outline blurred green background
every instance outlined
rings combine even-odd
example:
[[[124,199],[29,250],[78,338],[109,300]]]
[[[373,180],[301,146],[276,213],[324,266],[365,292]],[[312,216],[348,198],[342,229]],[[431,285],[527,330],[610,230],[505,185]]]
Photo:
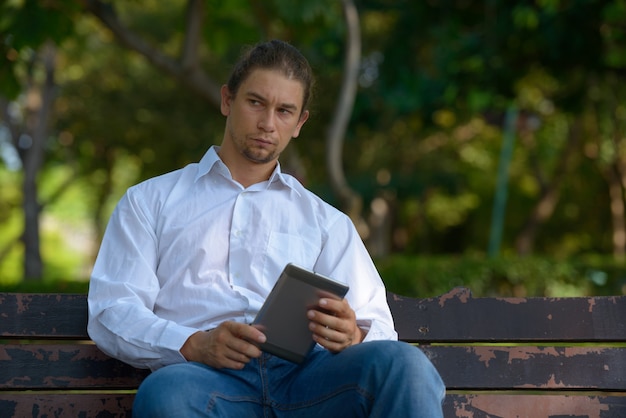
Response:
[[[475,295],[557,296],[626,294],[626,82],[626,0],[446,1],[382,0],[146,1],[6,0],[0,4],[0,284],[2,290],[86,292],[91,267],[110,212],[129,185],[198,160],[209,146],[220,142],[224,126],[215,95],[244,46],[272,38],[288,40],[308,57],[318,77],[311,118],[281,160],[284,168],[325,199],[351,215],[390,290],[410,296],[435,296],[458,286],[468,286]],[[331,128],[338,123],[340,91],[350,85],[356,88],[345,131],[340,132],[341,155],[330,149]],[[353,200],[343,199],[328,168],[327,155],[337,157]],[[357,11],[357,26],[350,26],[350,12]],[[356,49],[359,58],[346,59]]]

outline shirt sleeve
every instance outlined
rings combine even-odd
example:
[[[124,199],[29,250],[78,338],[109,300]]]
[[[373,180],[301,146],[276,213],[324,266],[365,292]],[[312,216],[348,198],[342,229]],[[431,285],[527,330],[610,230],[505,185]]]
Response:
[[[350,288],[346,296],[351,307],[355,312],[358,326],[368,332],[364,341],[381,340],[397,340],[398,336],[395,330],[392,316],[387,302],[385,286],[376,268],[352,222],[347,216],[341,214],[329,229],[327,237],[314,270],[348,284]]]
[[[156,237],[151,209],[134,193],[132,187],[118,204],[108,224],[91,277],[88,299],[89,312],[88,333],[97,346],[105,353],[136,367],[155,370],[165,365],[186,361],[179,350],[189,336],[198,331],[158,317],[152,312],[160,287],[156,272],[158,262]]]

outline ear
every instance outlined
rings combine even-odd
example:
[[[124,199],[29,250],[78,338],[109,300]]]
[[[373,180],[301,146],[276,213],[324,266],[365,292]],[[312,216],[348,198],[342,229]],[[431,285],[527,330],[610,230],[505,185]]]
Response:
[[[309,111],[307,110],[302,113],[294,131],[293,135],[292,133],[292,138],[294,138],[298,137],[301,129],[304,124],[308,119],[309,115]]]
[[[221,111],[222,115],[227,116],[230,114],[230,108],[231,104],[232,96],[226,84],[221,87]]]

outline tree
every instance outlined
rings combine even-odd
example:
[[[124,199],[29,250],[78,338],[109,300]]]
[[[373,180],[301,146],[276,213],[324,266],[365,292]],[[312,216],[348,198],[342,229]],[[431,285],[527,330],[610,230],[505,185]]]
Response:
[[[102,229],[112,205],[126,185],[193,161],[209,144],[218,142],[221,120],[216,93],[244,45],[270,38],[281,38],[296,44],[309,58],[319,79],[311,121],[281,159],[282,165],[324,198],[352,215],[373,254],[383,256],[390,251],[437,253],[485,252],[487,245],[504,114],[514,104],[521,116],[509,171],[509,190],[502,251],[529,254],[535,252],[567,256],[587,252],[624,252],[624,207],[623,129],[625,93],[619,83],[625,71],[623,22],[626,12],[622,0],[577,0],[565,2],[434,2],[359,0],[357,14],[351,1],[304,2],[288,0],[210,2],[175,0],[169,2],[73,0],[46,2],[26,1],[3,3],[0,13],[4,65],[0,65],[0,87],[10,102],[25,90],[28,58],[51,38],[57,46],[56,95],[53,124],[43,167],[70,162],[77,169],[75,180],[89,182],[95,222]]]
[[[343,151],[344,141],[356,94],[361,55],[361,43],[360,26],[358,12],[352,1],[342,0],[343,11],[346,23],[347,33],[343,80],[337,104],[334,118],[330,126],[327,138],[327,164],[331,185],[342,207],[357,223],[362,215],[361,211],[362,207],[361,197],[351,189],[346,180],[343,168]]]
[[[195,92],[218,109],[220,105],[220,84],[201,68],[199,51],[202,45],[201,37],[205,12],[205,0],[189,0],[186,7],[184,39],[177,59],[153,47],[133,32],[119,20],[111,4],[95,0],[88,0],[87,9],[99,19],[115,36],[122,45],[141,54],[153,65]],[[343,143],[355,96],[360,62],[360,36],[358,12],[352,0],[342,0],[342,8],[347,30],[344,75],[342,86],[338,99],[334,118],[330,125],[327,142],[327,157],[330,180],[334,190],[345,211],[356,220],[360,215],[360,199],[347,184],[343,173],[342,154]]]
[[[600,240],[586,245],[584,228],[592,230],[603,227],[601,219],[581,214],[603,209],[596,198],[588,198],[597,178],[593,172],[586,179],[574,174],[585,162],[580,158],[583,150],[588,148],[586,123],[589,95],[596,89],[589,81],[623,73],[623,25],[624,7],[621,1],[527,2],[395,2],[376,0],[364,2],[364,29],[365,58],[378,56],[375,67],[379,75],[357,98],[355,120],[361,138],[372,137],[385,130],[389,145],[404,152],[375,154],[380,159],[387,159],[385,167],[363,157],[363,166],[372,164],[392,174],[386,188],[397,196],[401,206],[412,201],[412,211],[421,211],[421,217],[414,217],[413,223],[422,229],[410,232],[413,242],[426,242],[433,251],[460,251],[483,241],[487,229],[485,204],[492,197],[485,186],[493,186],[495,144],[487,128],[479,132],[476,120],[502,127],[502,115],[512,102],[524,114],[535,117],[539,124],[536,131],[520,130],[511,171],[511,184],[505,234],[510,237],[508,249],[521,252],[554,250],[559,244],[571,248],[571,231],[580,230],[578,248],[601,248]],[[465,213],[452,224],[433,230],[448,215],[459,212],[460,196],[469,196]],[[471,163],[482,164],[483,174],[464,164],[470,154],[477,158]],[[445,247],[434,238],[449,235],[451,247]],[[427,143],[438,144],[426,154],[418,153]],[[542,74],[553,81],[551,86],[532,76]],[[449,204],[430,212],[428,207],[447,200]],[[398,236],[406,236],[407,222],[403,219]],[[398,186],[410,177],[412,191]],[[564,198],[561,190],[577,189]],[[396,138],[395,130],[412,140]],[[596,98],[603,101],[609,96],[595,93]],[[427,178],[431,173],[438,173],[437,178]],[[400,193],[413,193],[414,199]],[[525,100],[531,95],[538,100]]]
[[[202,68],[200,60],[200,51],[202,44],[203,19],[206,13],[206,2],[202,0],[187,0],[184,27],[184,36],[178,58],[170,56],[163,51],[153,46],[121,22],[114,8],[114,4],[97,0],[86,0],[85,5],[86,10],[100,20],[102,24],[110,30],[120,44],[144,56],[152,65],[174,78],[181,84],[189,88],[217,108],[219,108],[221,99],[220,92],[221,84],[212,79]]]
[[[24,277],[28,279],[39,279],[42,275],[42,263],[40,251],[39,220],[42,204],[39,200],[37,189],[37,177],[42,167],[49,134],[49,122],[56,93],[55,70],[56,43],[70,34],[65,29],[67,22],[67,15],[56,10],[49,13],[39,7],[36,1],[28,0],[17,8],[5,3],[0,9],[4,18],[0,24],[3,58],[2,82],[0,88],[5,94],[0,99],[2,119],[19,154],[24,173],[22,187],[23,196],[24,230],[20,239],[24,246]],[[18,101],[10,102],[21,91],[22,95]],[[19,71],[10,71],[17,66]]]
[[[83,12],[83,17],[92,15],[113,34],[119,45],[140,55],[152,66],[167,76],[176,84],[184,86],[215,109],[220,109],[220,82],[216,81],[221,73],[209,73],[206,68],[224,67],[219,61],[232,52],[232,46],[216,55],[213,50],[207,54],[206,2],[198,0],[185,1],[184,23],[179,33],[180,24],[169,22],[170,33],[163,35],[156,26],[142,27],[141,22],[142,17],[137,11],[135,5],[124,2],[106,2],[94,0],[79,3],[69,1],[39,5],[30,0],[21,6],[6,7],[12,14],[4,30],[6,40],[15,37],[26,20],[33,16],[39,16],[52,8],[59,13]],[[85,165],[91,169],[102,167],[107,175],[96,206],[96,223],[99,227],[100,233],[107,193],[111,190],[112,174],[115,164],[116,152],[111,152],[114,141],[108,139],[98,147],[97,135],[91,137],[96,153],[92,155],[92,162]],[[267,21],[267,10],[256,5],[253,9],[265,33],[261,36],[248,30],[247,39],[258,39],[265,36],[271,37],[276,20]],[[340,145],[331,151],[341,153],[341,142],[351,107],[351,100],[341,100],[340,112],[345,120],[333,126],[340,126],[339,130],[333,129],[335,136],[333,143]],[[11,49],[19,54],[22,49],[35,48],[43,42],[44,36],[21,40],[23,42]],[[317,5],[308,7],[308,19],[315,19],[326,12],[326,8]],[[70,29],[63,33],[64,37],[78,38],[76,27],[83,21],[73,14],[76,19]],[[292,21],[301,19],[297,11],[287,8],[285,12]],[[38,231],[38,223],[30,220],[25,225],[25,231]],[[182,33],[177,52],[172,52],[171,41]],[[38,217],[38,212],[32,212],[32,202],[26,199],[24,211]],[[229,5],[230,9],[223,8],[226,15],[237,9],[239,5]],[[38,264],[28,256],[24,266],[34,266]],[[345,7],[355,11],[352,1],[344,1]],[[181,6],[184,2],[176,2],[167,6],[172,9]],[[27,275],[37,277],[41,276],[41,270]],[[275,11],[286,5],[278,1]],[[354,96],[354,87],[351,93],[348,88],[344,94]],[[64,99],[65,109],[73,105]],[[65,130],[66,136],[73,137],[71,131]],[[69,121],[65,123],[76,128],[76,124]],[[32,248],[38,248],[38,243],[33,241]],[[117,12],[121,9],[126,19]],[[287,161],[294,160],[293,151],[291,156]],[[243,11],[237,10],[238,15],[243,15]],[[238,28],[234,27],[230,32],[235,32]],[[133,21],[129,16],[139,19]],[[353,75],[351,83],[355,83]],[[41,153],[39,161],[43,160]]]

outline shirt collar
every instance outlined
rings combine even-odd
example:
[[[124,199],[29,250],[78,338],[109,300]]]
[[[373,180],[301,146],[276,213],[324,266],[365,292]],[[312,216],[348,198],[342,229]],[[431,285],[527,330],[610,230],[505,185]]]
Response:
[[[227,169],[219,157],[217,153],[220,147],[216,146],[211,146],[204,155],[198,164],[198,168],[196,176],[194,180],[197,181],[202,177],[210,172],[213,168],[215,166],[219,164],[223,169]]]
[[[199,162],[195,181],[198,181],[202,177],[208,174],[213,170],[214,170],[225,175],[229,178],[232,178],[229,170],[219,157],[218,152],[220,147],[216,145],[212,145],[207,151]],[[298,193],[289,177],[282,172],[280,162],[277,163],[276,167],[270,177],[268,183],[268,187],[274,184],[279,183],[286,187],[287,187]]]

